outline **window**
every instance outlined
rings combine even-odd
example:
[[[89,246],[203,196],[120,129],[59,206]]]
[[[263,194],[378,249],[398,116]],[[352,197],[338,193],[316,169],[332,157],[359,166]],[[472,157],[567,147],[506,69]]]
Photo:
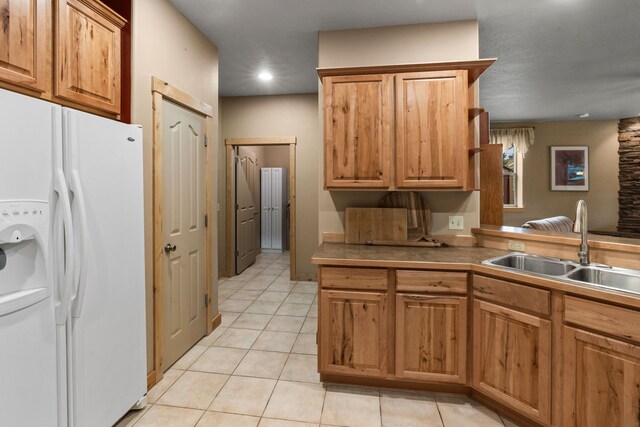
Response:
[[[503,201],[505,209],[520,209],[524,208],[523,199],[523,184],[524,180],[523,167],[523,162],[524,156],[529,148],[534,142],[534,128],[501,128],[499,129],[491,129],[490,136],[490,143],[495,144],[501,144],[503,148]]]

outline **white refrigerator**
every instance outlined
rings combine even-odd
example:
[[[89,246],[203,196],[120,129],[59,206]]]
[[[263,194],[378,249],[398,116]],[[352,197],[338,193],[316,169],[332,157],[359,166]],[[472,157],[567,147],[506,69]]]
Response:
[[[142,133],[141,127],[121,123],[6,91],[0,89],[0,426],[42,426],[109,427],[132,407],[143,404],[146,391],[146,356],[143,215]]]

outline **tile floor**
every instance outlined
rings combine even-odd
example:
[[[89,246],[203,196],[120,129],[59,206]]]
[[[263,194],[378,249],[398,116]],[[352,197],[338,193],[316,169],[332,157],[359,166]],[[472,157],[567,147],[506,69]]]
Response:
[[[317,308],[317,283],[289,281],[289,254],[260,254],[255,264],[238,276],[219,281],[219,305],[223,323],[211,334],[200,341],[169,369],[162,380],[148,393],[149,404],[141,411],[131,411],[116,427],[145,426],[188,427],[229,426],[236,427],[387,426],[409,427],[416,426],[434,427],[515,426],[512,422],[502,418],[493,411],[466,397],[422,392],[407,392],[383,389],[352,387],[320,383],[316,370],[317,350],[315,339]]]

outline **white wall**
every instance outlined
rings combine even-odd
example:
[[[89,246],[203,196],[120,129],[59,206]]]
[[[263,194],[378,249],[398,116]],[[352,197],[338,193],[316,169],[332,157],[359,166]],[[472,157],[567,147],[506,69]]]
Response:
[[[133,0],[132,7],[132,87],[132,122],[143,125],[144,140],[145,236],[145,260],[147,304],[146,308],[147,322],[147,355],[149,372],[153,369],[154,354],[153,349],[153,264],[152,243],[153,235],[152,212],[152,194],[153,190],[152,161],[152,103],[151,78],[155,76],[210,105],[214,108],[213,127],[213,135],[218,135],[218,49],[166,0]],[[213,311],[217,311],[217,288],[215,285],[212,299]],[[214,262],[214,272],[217,268],[217,257],[214,253],[210,262]],[[212,162],[217,169],[217,162]]]

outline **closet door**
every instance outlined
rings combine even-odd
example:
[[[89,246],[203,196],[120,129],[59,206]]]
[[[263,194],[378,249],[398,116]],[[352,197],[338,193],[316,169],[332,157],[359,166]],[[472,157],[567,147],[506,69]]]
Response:
[[[271,168],[262,168],[261,171],[261,249],[272,249],[272,241],[271,237],[272,233],[271,207],[271,190],[272,186],[271,181]]]
[[[271,168],[271,226],[272,234],[271,232],[272,249],[283,250],[282,227],[283,203],[283,190],[282,186],[283,168]]]

